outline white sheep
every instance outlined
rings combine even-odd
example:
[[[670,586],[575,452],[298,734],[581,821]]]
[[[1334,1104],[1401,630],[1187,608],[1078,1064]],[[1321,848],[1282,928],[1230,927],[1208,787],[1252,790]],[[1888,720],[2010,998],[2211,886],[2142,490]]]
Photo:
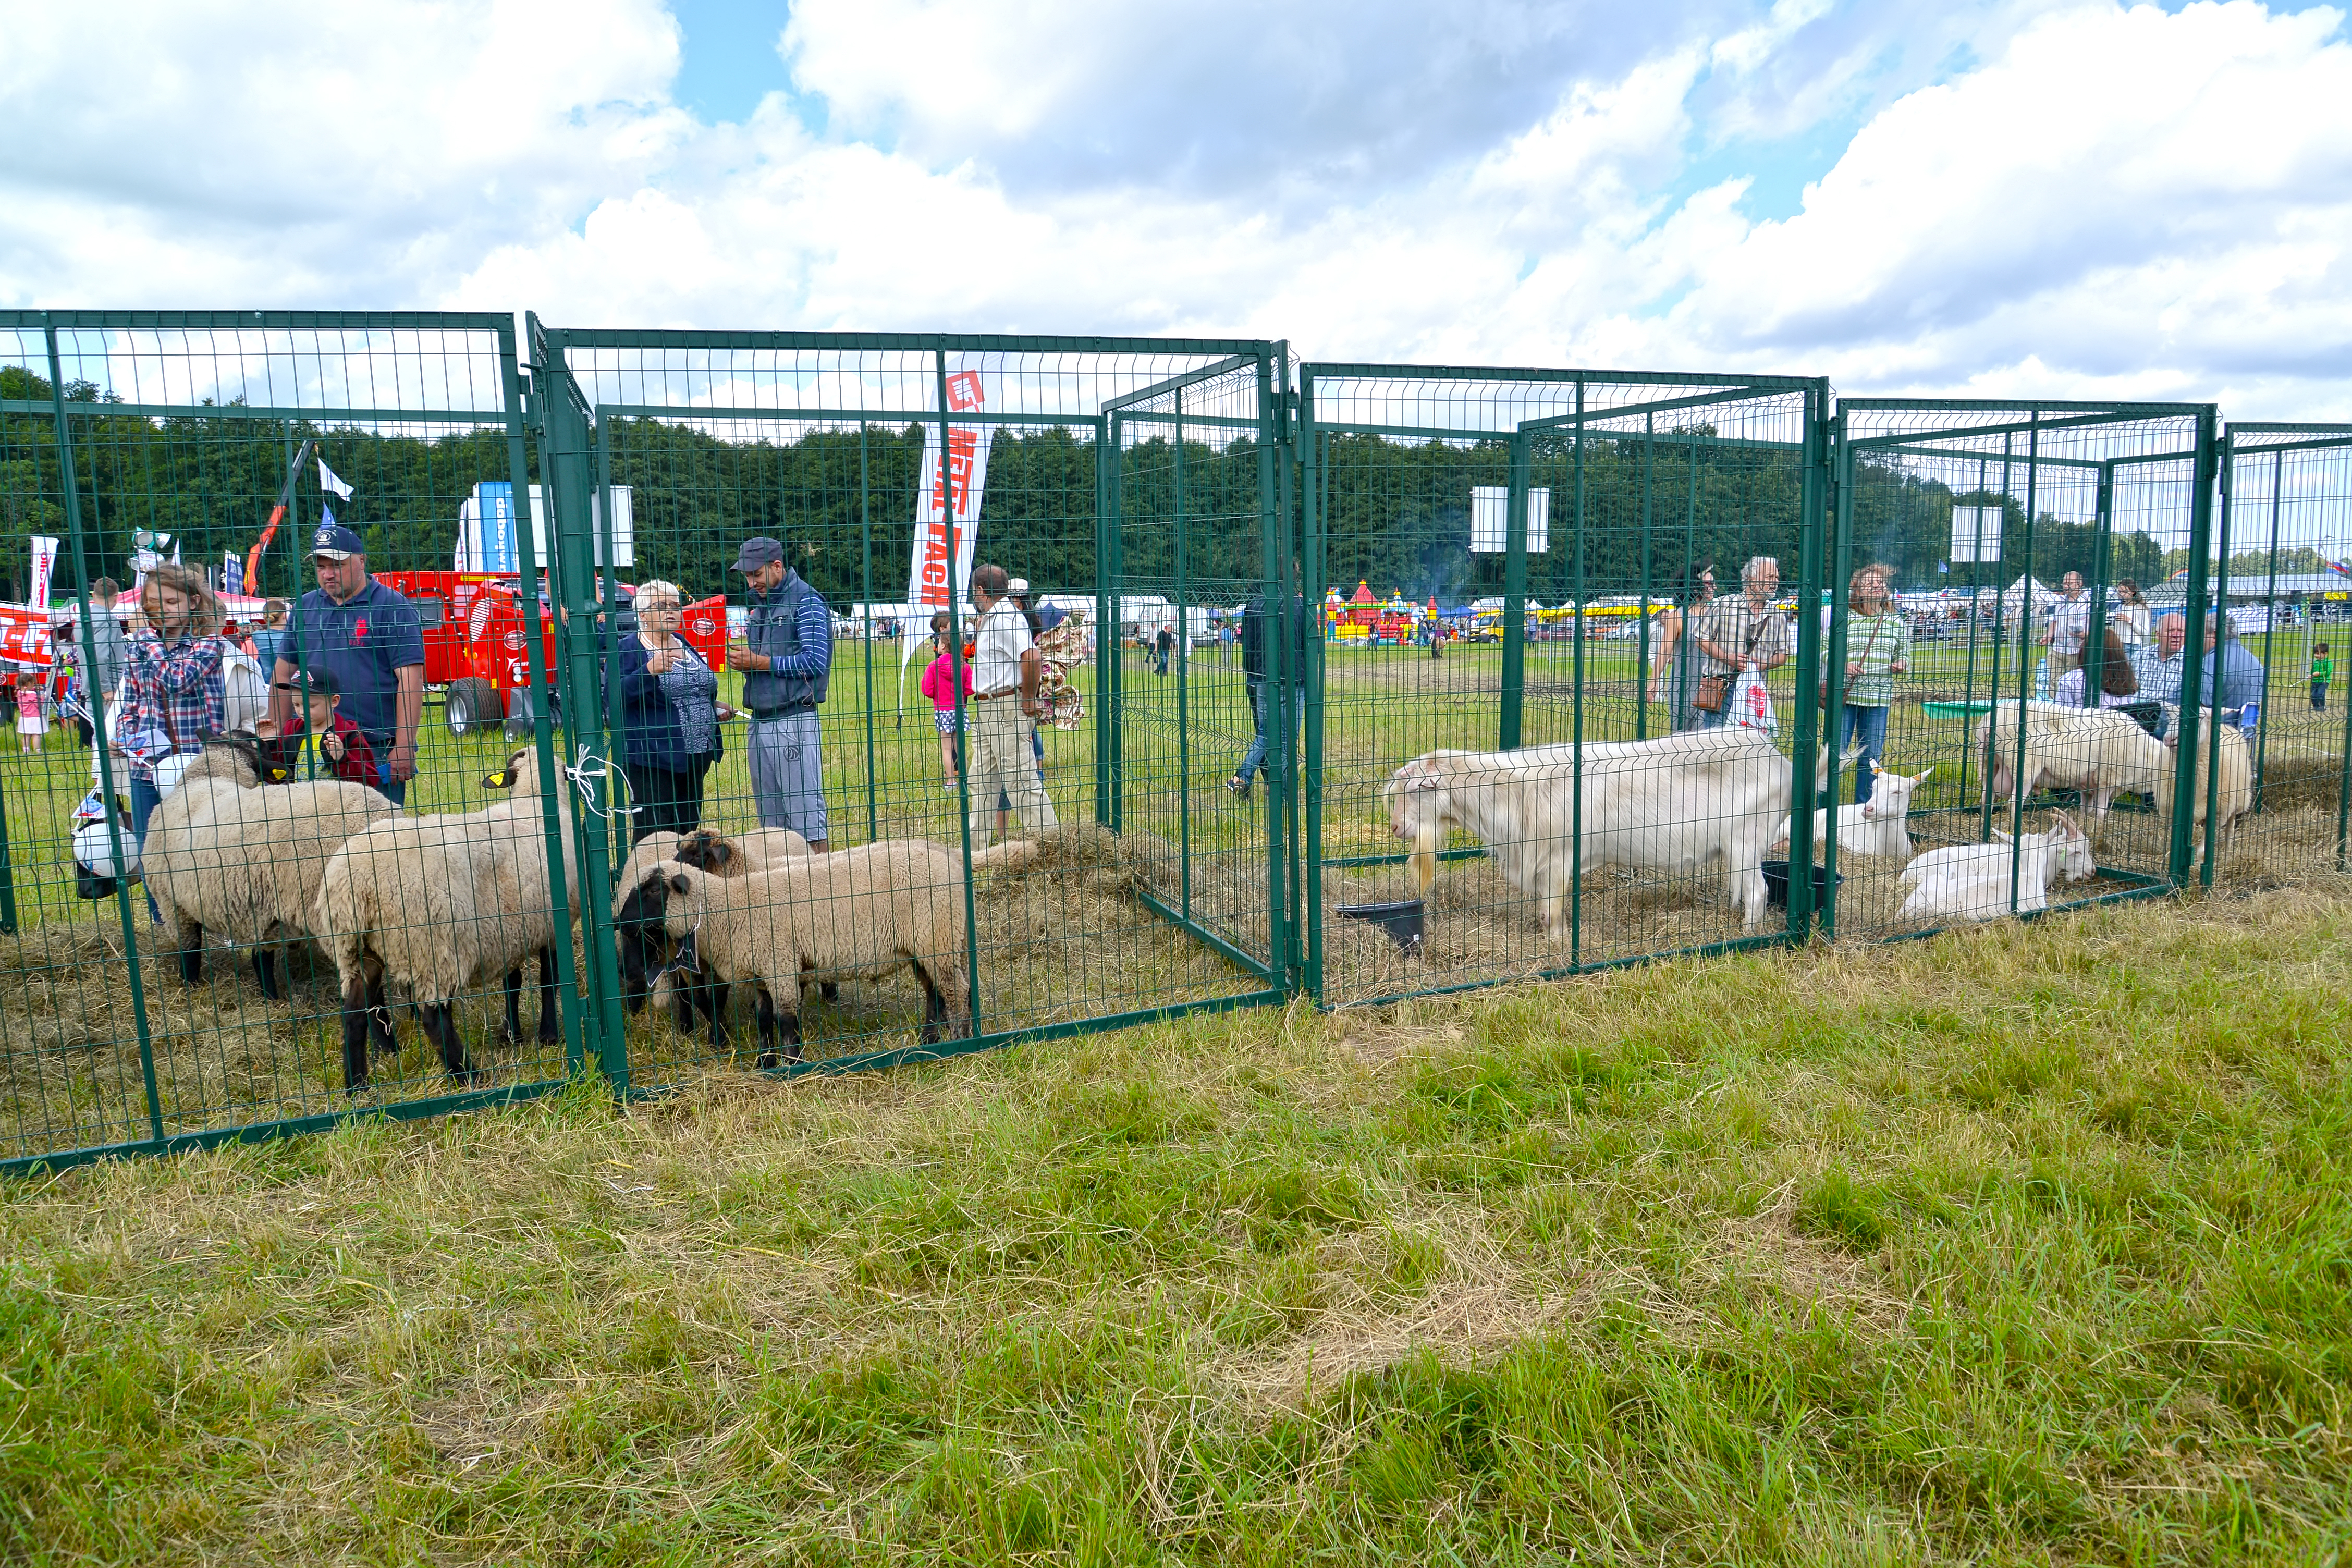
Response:
[[[1914,776],[1890,772],[1871,760],[1874,779],[1872,797],[1864,802],[1842,805],[1838,812],[1838,843],[1842,850],[1873,857],[1908,857],[1912,847],[1906,824],[1913,793],[1934,773],[1933,765]],[[1822,842],[1827,833],[1827,810],[1816,809],[1812,827],[1816,846]],[[1790,831],[1790,821],[1783,819],[1777,842],[1785,846]]]
[[[2095,872],[2088,838],[2065,812],[2053,812],[2054,826],[2044,833],[2025,835],[2012,841],[2007,833],[1995,829],[1998,843],[1949,846],[1922,854],[1906,867],[1899,880],[1908,894],[1898,913],[1902,919],[1922,919],[1946,915],[1974,921],[1991,920],[2011,912],[2032,912],[2046,909],[2048,886],[2056,879],[2081,879]],[[2012,867],[2015,898],[2011,903]]]
[[[800,834],[788,829],[764,829],[728,837],[705,828],[686,836],[666,831],[651,832],[635,845],[615,879],[613,908],[616,949],[625,1004],[632,1014],[642,1009],[657,979],[675,1011],[679,1032],[690,1032],[696,1009],[708,1013],[724,1006],[724,988],[701,976],[688,955],[681,964],[671,964],[670,943],[657,910],[648,912],[640,890],[653,866],[676,860],[729,878],[767,869],[773,860],[810,855],[809,845]],[[672,984],[681,971],[692,972],[682,984]]]
[[[2221,723],[2216,795],[2217,819],[2210,827],[2217,866],[2221,853],[2231,844],[2235,822],[2252,809],[2253,786],[2252,752],[2243,731],[2233,724]],[[2191,805],[2192,826],[2204,826],[2207,814],[2208,792],[2204,770],[2211,756],[2203,738],[2207,731],[2200,727]],[[2162,773],[2156,794],[2157,818],[2168,831],[2174,807],[2177,769],[2168,765]],[[2179,730],[2176,724],[2162,745],[2168,764],[2177,759]],[[2210,710],[2200,710],[2200,726],[2217,723],[2216,715]],[[2203,855],[2201,840],[2193,853]]]
[[[2107,814],[2114,796],[2120,793],[2155,795],[2171,768],[2165,749],[2127,715],[2115,710],[2080,709],[2030,699],[2024,705],[2024,738],[2022,767],[2011,765],[2019,730],[2019,703],[2008,698],[1978,721],[1975,743],[1985,759],[1985,797],[1996,800],[2029,795],[2042,785],[2078,790],[2096,828]]]
[[[179,974],[190,985],[201,979],[204,942],[208,931],[253,948],[250,964],[264,998],[278,1001],[275,946],[311,936],[314,905],[329,863],[348,839],[373,824],[398,815],[398,807],[373,787],[338,780],[264,784],[257,752],[248,737],[211,735],[172,794],[151,815],[142,859],[147,889],[154,899],[163,926],[176,940]]]
[[[475,813],[389,819],[353,836],[329,862],[312,923],[336,961],[342,992],[345,1089],[354,1092],[367,1081],[368,1067],[362,1012],[367,990],[387,977],[404,983],[450,1076],[465,1082],[476,1079],[455,1025],[452,998],[488,975],[506,975],[508,1039],[518,1037],[521,961],[536,954],[541,984],[537,1039],[550,1045],[562,1038],[554,994],[554,942],[566,941],[580,903],[576,879],[565,878],[569,907],[559,921],[553,903],[537,773],[527,749],[516,751],[484,786],[510,790],[509,797]],[[573,865],[574,835],[569,812],[557,810],[563,864]]]

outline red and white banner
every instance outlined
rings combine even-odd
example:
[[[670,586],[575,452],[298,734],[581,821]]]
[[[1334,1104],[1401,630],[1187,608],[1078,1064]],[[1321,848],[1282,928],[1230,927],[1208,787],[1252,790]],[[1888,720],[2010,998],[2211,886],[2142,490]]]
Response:
[[[50,605],[51,584],[59,542],[55,537],[33,536],[30,541],[31,552],[28,605],[35,610],[47,611]]]
[[[907,601],[916,611],[903,629],[902,668],[929,638],[931,615],[965,602],[975,559],[976,537],[994,425],[960,425],[950,422],[946,427],[945,463],[941,461],[941,426],[929,422],[918,501]],[[949,414],[1001,411],[1001,354],[982,354],[950,361],[946,384]]]

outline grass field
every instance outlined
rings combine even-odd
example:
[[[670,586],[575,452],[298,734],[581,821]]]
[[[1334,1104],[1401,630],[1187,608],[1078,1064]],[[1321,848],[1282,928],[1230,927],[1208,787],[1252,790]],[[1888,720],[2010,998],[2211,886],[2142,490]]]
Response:
[[[2336,1563],[2352,1540],[2352,902],[2308,890],[2093,912],[1906,945],[1677,963],[1371,1012],[1231,1014],[852,1080],[773,1084],[728,1072],[619,1118],[587,1092],[510,1111],[82,1170],[0,1188],[0,1556],[25,1563]]]

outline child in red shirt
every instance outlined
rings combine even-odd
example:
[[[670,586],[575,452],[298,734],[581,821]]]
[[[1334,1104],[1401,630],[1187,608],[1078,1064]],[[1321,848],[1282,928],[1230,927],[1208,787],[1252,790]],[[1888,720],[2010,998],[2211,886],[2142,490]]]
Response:
[[[334,777],[380,789],[382,781],[369,742],[350,719],[339,714],[340,685],[332,671],[311,668],[279,685],[281,690],[300,695],[304,679],[308,679],[307,720],[292,720],[281,732],[266,718],[256,728],[263,767],[287,773],[285,783],[299,776],[299,763],[305,739],[316,735],[318,752]]]

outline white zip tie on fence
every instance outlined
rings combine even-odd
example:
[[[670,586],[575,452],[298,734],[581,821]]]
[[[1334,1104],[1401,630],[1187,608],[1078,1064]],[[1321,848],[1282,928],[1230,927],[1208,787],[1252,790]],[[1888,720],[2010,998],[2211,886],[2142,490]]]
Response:
[[[614,770],[608,758],[592,758],[589,747],[583,743],[579,748],[577,764],[564,766],[562,771],[580,795],[584,807],[591,815],[608,819],[614,816],[633,816],[638,808],[634,805],[623,805],[612,804]],[[605,787],[607,805],[598,805],[591,783],[602,783]]]

